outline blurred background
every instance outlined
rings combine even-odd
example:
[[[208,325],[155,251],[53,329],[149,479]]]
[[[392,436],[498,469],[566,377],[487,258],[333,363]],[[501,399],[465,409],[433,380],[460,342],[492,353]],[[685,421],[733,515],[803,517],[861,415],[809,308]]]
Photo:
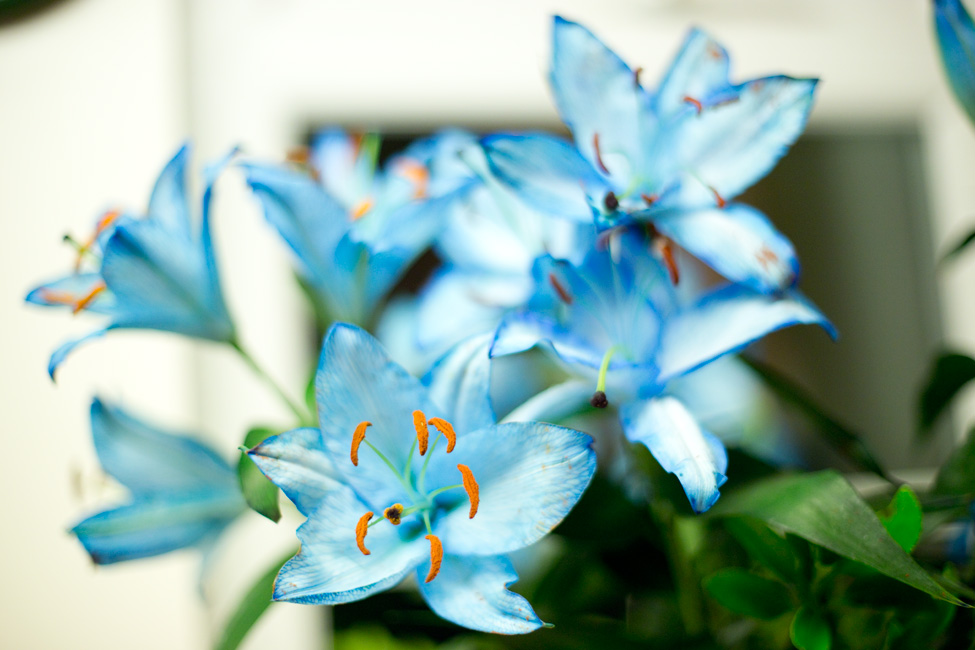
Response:
[[[489,3],[291,0],[62,0],[31,10],[23,0],[0,4],[0,161],[0,353],[4,467],[0,480],[4,502],[0,554],[5,585],[0,600],[0,648],[206,648],[242,589],[293,541],[294,520],[275,527],[255,516],[241,520],[212,570],[224,587],[202,602],[197,591],[198,556],[187,552],[118,567],[95,568],[66,529],[113,493],[91,450],[87,411],[95,393],[171,428],[198,431],[232,454],[248,425],[287,420],[237,360],[226,351],[157,333],[117,333],[81,349],[64,364],[56,386],[46,376],[47,355],[70,334],[93,328],[95,319],[30,308],[22,302],[28,289],[67,270],[73,254],[60,240],[66,232],[87,233],[103,210],[115,207],[143,208],[156,173],[185,138],[194,141],[197,166],[235,146],[278,160],[316,125],[332,123],[410,135],[452,124],[477,130],[560,127],[545,81],[552,13],[583,22],[654,84],[692,24],[707,29],[729,49],[737,79],[775,73],[823,78],[807,134],[777,168],[743,198],[759,207],[794,241],[804,265],[802,288],[834,321],[842,335],[835,345],[817,330],[792,330],[771,336],[761,351],[772,364],[821,400],[828,410],[862,435],[883,464],[910,474],[935,465],[973,420],[975,396],[966,395],[950,421],[922,444],[916,438],[916,397],[933,353],[943,348],[975,352],[975,255],[938,269],[935,260],[975,225],[975,134],[949,96],[933,43],[929,1],[921,0],[625,0],[577,1],[495,0]],[[214,226],[230,304],[250,348],[296,395],[316,354],[286,256],[238,179],[230,175],[219,185]],[[322,641],[327,619],[319,608],[278,606],[260,623],[247,648],[275,643],[306,648]]]

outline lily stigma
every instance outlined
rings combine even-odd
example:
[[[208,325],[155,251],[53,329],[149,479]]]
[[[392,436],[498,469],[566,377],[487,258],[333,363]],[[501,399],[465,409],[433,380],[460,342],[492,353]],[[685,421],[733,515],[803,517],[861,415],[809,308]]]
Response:
[[[424,489],[428,465],[441,438],[448,440],[445,453],[450,454],[456,445],[456,435],[450,422],[434,416],[428,420],[422,410],[414,410],[412,416],[417,435],[412,444],[404,469],[401,473],[383,452],[366,439],[366,430],[372,423],[364,420],[355,428],[350,453],[352,464],[358,468],[359,447],[363,442],[379,457],[405,488],[413,503],[406,507],[401,503],[395,503],[384,510],[383,514],[374,520],[375,512],[367,511],[358,521],[355,532],[357,546],[364,556],[372,553],[365,545],[365,539],[369,528],[386,521],[398,527],[406,516],[420,515],[427,533],[425,537],[431,544],[431,567],[424,582],[429,583],[438,576],[443,558],[443,548],[441,540],[432,532],[431,517],[437,514],[436,497],[451,490],[464,489],[470,502],[469,518],[473,519],[477,512],[479,504],[479,487],[468,465],[458,464],[457,469],[461,473],[462,483],[438,488],[429,492]],[[411,470],[414,455],[418,450],[421,457],[429,452],[415,481]],[[429,426],[433,426],[438,432],[433,444],[429,446]]]

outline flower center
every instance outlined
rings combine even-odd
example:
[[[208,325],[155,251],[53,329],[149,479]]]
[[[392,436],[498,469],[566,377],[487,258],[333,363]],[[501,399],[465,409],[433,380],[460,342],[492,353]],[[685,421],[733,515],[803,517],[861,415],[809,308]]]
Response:
[[[427,418],[421,410],[415,410],[412,414],[416,435],[402,471],[398,470],[390,460],[366,438],[366,430],[372,423],[364,420],[356,428],[353,434],[350,456],[353,465],[358,466],[360,447],[363,443],[373,451],[397,477],[413,501],[411,505],[405,506],[401,503],[395,503],[386,508],[381,516],[373,519],[375,512],[369,511],[359,519],[356,528],[356,542],[359,549],[364,555],[372,554],[365,545],[365,539],[369,528],[384,521],[397,526],[407,517],[415,515],[421,517],[427,532],[426,538],[431,544],[431,567],[425,582],[431,582],[439,572],[442,561],[443,551],[441,540],[432,532],[431,513],[435,508],[434,500],[439,494],[455,489],[465,489],[470,503],[469,518],[475,517],[479,504],[479,487],[469,467],[463,464],[457,464],[463,482],[438,488],[428,492],[425,488],[426,473],[431,458],[441,438],[445,438],[447,442],[445,453],[452,453],[456,444],[456,435],[450,422],[438,417]],[[411,469],[415,451],[426,457],[418,475],[414,477]],[[430,426],[437,430],[437,436],[430,445]]]

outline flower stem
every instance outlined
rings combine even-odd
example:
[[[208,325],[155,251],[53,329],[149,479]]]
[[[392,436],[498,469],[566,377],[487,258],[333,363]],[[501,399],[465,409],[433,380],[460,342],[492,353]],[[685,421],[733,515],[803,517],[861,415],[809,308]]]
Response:
[[[231,340],[229,343],[239,354],[252,371],[267,384],[295,415],[301,425],[314,424],[314,418],[308,416],[308,414],[293,401],[277,383],[236,340]]]

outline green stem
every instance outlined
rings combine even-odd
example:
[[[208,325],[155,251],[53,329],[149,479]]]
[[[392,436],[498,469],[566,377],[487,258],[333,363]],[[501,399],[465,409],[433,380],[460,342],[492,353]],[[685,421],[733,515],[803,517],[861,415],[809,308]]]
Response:
[[[305,413],[287,394],[277,383],[236,340],[231,340],[229,343],[239,354],[245,362],[253,371],[257,375],[268,385],[296,416],[300,424],[305,425],[313,424],[314,420]]]
[[[452,489],[463,488],[463,484],[455,484],[457,485],[446,486],[438,489],[434,491],[427,495],[427,499],[431,500],[435,497],[442,493]]]
[[[602,360],[598,377],[596,390],[599,391],[605,392],[606,378],[611,360],[614,355],[621,347],[617,345],[613,345],[605,354]]]
[[[703,605],[699,581],[683,550],[676,528],[676,517],[672,505],[668,503],[651,504],[650,511],[657,523],[666,544],[668,561],[671,569],[677,594],[678,608],[686,633],[693,638],[704,632]]]
[[[420,492],[424,492],[425,481],[425,477],[428,465],[435,449],[442,435],[438,431],[438,435],[428,451],[418,479],[417,487]]]

